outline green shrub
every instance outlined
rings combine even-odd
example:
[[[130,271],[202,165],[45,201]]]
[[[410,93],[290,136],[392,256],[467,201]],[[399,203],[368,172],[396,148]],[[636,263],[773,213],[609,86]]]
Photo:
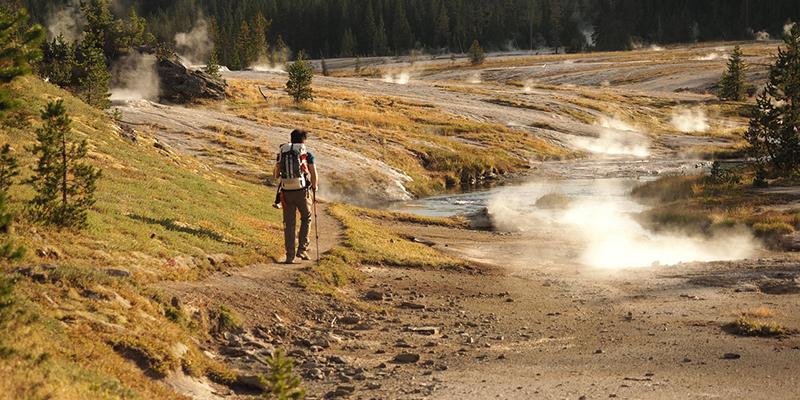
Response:
[[[779,336],[787,334],[788,330],[785,326],[775,323],[768,323],[760,321],[754,318],[746,317],[739,317],[726,326],[731,333],[747,336]]]
[[[239,331],[242,326],[242,319],[240,315],[234,310],[222,304],[218,304],[218,331],[223,332],[235,332]]]

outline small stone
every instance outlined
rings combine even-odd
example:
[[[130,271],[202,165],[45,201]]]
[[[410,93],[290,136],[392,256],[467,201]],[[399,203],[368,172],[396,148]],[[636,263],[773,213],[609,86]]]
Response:
[[[365,296],[366,300],[373,300],[380,301],[384,300],[385,296],[386,295],[382,292],[372,290],[368,292],[367,292]]]
[[[347,356],[342,356],[336,355],[338,356],[333,356],[329,357],[329,361],[336,364],[343,364],[348,365],[353,363],[353,359],[351,357]]]
[[[427,307],[426,306],[421,304],[409,302],[402,302],[400,306],[399,305],[400,308],[417,309],[424,309]]]
[[[395,356],[394,360],[398,362],[405,363],[415,363],[420,360],[420,355],[411,353],[402,353]]]
[[[348,396],[352,394],[356,391],[356,387],[355,386],[347,385],[341,385],[336,387],[335,392],[335,396]]]
[[[411,328],[410,330],[411,332],[420,334],[425,335],[435,335],[439,333],[439,329],[440,328],[436,327],[426,326],[428,327]]]
[[[361,318],[357,316],[344,316],[339,318],[338,317],[338,321],[343,324],[351,325],[355,325],[361,321]]]
[[[737,359],[741,358],[741,355],[734,353],[726,353],[723,355],[723,359]]]
[[[308,379],[323,380],[324,380],[325,376],[323,371],[321,369],[317,368],[312,368],[314,369],[310,369],[306,376]]]

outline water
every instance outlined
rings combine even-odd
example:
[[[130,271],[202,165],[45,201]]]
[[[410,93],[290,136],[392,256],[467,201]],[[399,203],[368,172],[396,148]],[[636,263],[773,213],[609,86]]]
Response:
[[[468,193],[443,195],[405,202],[393,203],[389,209],[393,211],[410,213],[423,216],[442,217],[451,216],[456,214],[478,212],[487,207],[492,200],[505,197],[514,199],[515,209],[520,212],[532,212],[537,210],[536,201],[543,196],[550,193],[559,193],[569,198],[572,203],[583,203],[590,200],[597,201],[612,202],[631,212],[637,212],[643,210],[642,206],[631,199],[630,194],[632,188],[655,178],[649,177],[639,179],[627,178],[585,179],[550,181],[531,181],[515,185],[502,186]]]

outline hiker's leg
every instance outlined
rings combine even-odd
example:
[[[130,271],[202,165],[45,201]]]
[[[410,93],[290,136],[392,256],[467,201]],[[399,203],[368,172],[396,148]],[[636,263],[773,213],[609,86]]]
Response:
[[[296,217],[298,205],[298,200],[303,200],[297,198],[298,194],[302,197],[302,191],[297,192],[289,191],[283,191],[284,203],[283,213],[284,221],[284,232],[285,246],[287,261],[291,261],[294,257],[295,253],[296,229]]]
[[[309,247],[309,240],[310,226],[312,218],[312,206],[313,208],[311,193],[310,189],[302,192],[303,194],[303,198],[298,200],[297,208],[300,214],[300,229],[298,239],[298,253],[302,251],[307,251]]]

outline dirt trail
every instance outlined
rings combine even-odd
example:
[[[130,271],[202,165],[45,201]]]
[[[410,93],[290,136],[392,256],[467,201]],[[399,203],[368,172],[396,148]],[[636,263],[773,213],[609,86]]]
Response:
[[[298,272],[316,262],[317,244],[315,229],[319,232],[319,254],[322,255],[333,247],[341,244],[343,231],[340,223],[327,213],[327,204],[319,202],[317,209],[317,220],[312,222],[310,237],[311,241],[311,260],[296,259],[292,265],[279,262],[249,265],[213,275],[203,281],[191,282],[162,282],[157,285],[180,299],[181,303],[187,305],[207,305],[224,304],[236,309],[249,324],[262,323],[275,320],[275,314],[289,320],[303,320],[305,311],[297,306],[303,303],[298,300],[304,297],[313,300],[314,296],[294,289]]]

